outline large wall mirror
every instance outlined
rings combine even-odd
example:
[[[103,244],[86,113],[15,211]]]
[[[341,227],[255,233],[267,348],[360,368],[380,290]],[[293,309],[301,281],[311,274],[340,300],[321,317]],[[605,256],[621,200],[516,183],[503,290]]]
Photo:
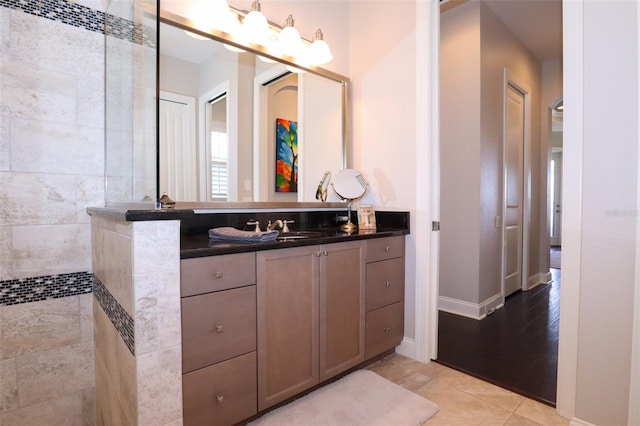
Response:
[[[159,120],[158,127],[159,151],[158,170],[159,194],[166,193],[175,201],[220,202],[314,202],[318,184],[327,169],[333,173],[349,165],[349,143],[348,78],[317,67],[302,67],[286,59],[273,57],[260,51],[259,45],[230,50],[227,34],[213,30],[205,33],[193,28],[191,21],[179,10],[184,1],[160,0],[159,49]]]

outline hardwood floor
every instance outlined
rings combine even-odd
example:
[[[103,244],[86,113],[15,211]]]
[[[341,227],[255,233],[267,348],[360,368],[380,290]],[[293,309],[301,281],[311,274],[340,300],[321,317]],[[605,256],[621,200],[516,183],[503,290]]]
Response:
[[[551,284],[540,285],[532,290],[524,292],[520,291],[508,297],[504,307],[480,321],[444,312],[439,312],[438,355],[437,362],[536,400],[555,407],[556,395],[561,276],[559,269],[551,269],[553,280]]]

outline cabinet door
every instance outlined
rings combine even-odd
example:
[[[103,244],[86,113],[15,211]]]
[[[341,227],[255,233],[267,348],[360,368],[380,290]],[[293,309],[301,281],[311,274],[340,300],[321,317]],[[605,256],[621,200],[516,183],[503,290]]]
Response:
[[[365,335],[364,324],[365,316],[364,245],[358,241],[321,246],[320,271],[320,380],[324,381],[364,361]]]
[[[258,409],[263,410],[313,386],[318,383],[318,338],[319,256],[320,252],[316,245],[286,249],[258,252],[257,257],[258,356]]]

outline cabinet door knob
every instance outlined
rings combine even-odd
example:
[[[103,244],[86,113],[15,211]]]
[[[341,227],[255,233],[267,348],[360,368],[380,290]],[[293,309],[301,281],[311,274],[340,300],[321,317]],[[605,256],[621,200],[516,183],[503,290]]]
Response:
[[[390,332],[390,328],[386,328],[385,326],[384,331],[385,333],[389,333]]]
[[[318,257],[321,257],[322,256],[322,252],[320,251],[318,251],[314,254]]]
[[[328,252],[325,250],[323,250],[322,253],[323,256],[328,256]]]
[[[217,325],[216,324],[215,329],[217,333],[221,333],[225,330],[224,329],[223,325]]]
[[[218,394],[217,399],[218,404],[222,404],[224,401],[224,397],[223,395],[219,395]]]
[[[390,251],[390,247],[389,246],[385,246],[384,249],[385,252],[389,252]]]
[[[389,282],[391,281],[385,281],[384,283],[385,287],[389,287],[391,283]]]
[[[215,271],[217,272],[214,272],[214,277],[217,279],[219,279],[223,277],[223,272],[219,271]]]

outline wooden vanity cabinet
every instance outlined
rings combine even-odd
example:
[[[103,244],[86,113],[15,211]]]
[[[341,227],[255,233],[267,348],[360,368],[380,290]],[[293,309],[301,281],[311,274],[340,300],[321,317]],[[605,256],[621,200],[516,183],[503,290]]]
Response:
[[[386,237],[386,238],[367,240],[366,253],[366,331],[365,359],[369,359],[387,350],[392,349],[400,344],[404,335],[404,269],[405,265],[404,252],[404,237]]]
[[[297,394],[364,361],[364,244],[359,241],[267,251],[257,253],[258,359],[258,409],[263,410]]]
[[[187,259],[181,260],[181,316],[183,360],[183,421],[185,426],[196,425],[231,425],[257,414],[256,290],[255,253],[238,254]]]

